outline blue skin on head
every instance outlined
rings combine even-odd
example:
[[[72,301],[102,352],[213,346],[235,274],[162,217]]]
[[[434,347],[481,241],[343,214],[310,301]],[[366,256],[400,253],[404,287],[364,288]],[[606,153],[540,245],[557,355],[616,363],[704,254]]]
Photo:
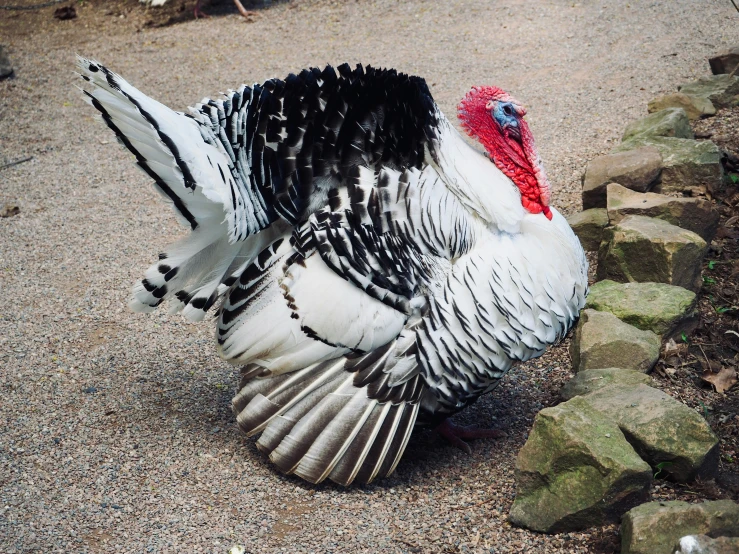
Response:
[[[520,141],[520,135],[518,115],[516,107],[512,102],[496,102],[491,111],[492,116],[504,132],[508,129],[508,135]]]

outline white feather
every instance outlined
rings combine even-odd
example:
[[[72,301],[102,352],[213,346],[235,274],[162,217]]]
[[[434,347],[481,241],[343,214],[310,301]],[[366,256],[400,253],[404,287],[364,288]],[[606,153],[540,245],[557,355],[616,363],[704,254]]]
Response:
[[[283,219],[272,222],[274,208],[249,192],[251,171],[266,173],[262,164],[253,164],[251,148],[237,148],[236,139],[246,128],[245,111],[233,111],[229,99],[196,105],[189,117],[161,105],[92,60],[77,60],[93,103],[127,143],[193,232],[167,250],[166,256],[147,270],[144,280],[134,285],[131,306],[135,311],[152,311],[164,300],[191,320],[202,320],[211,302],[223,296],[218,322],[219,354],[229,362],[247,366],[241,390],[234,400],[239,423],[250,435],[264,431],[258,443],[282,469],[318,483],[328,477],[346,485],[359,475],[367,482],[395,470],[420,410],[449,412],[462,408],[480,394],[491,390],[512,364],[537,356],[566,333],[576,319],[587,292],[587,264],[580,244],[562,216],[552,208],[552,220],[525,211],[518,188],[491,161],[471,148],[438,110],[434,140],[421,167],[369,167],[370,153],[351,143],[364,163],[349,175],[315,178],[308,198],[301,198],[300,223],[295,229]],[[218,118],[232,122],[227,140]],[[141,0],[159,6],[165,0]],[[354,444],[360,435],[367,443]]]

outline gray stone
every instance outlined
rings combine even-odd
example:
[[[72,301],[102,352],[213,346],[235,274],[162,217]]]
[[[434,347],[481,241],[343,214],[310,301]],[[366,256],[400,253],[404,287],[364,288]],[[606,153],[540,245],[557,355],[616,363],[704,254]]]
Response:
[[[598,255],[597,275],[599,280],[607,279],[619,282],[652,282],[665,283],[693,290],[699,290],[702,284],[701,277],[701,265],[708,248],[706,242],[697,234],[659,219],[633,215],[626,217],[614,226],[606,228]]]
[[[643,330],[650,330],[666,339],[673,337],[680,337],[681,333],[689,333],[698,324],[695,312],[696,294],[684,288],[660,283],[617,283],[608,279],[591,285],[585,308],[609,312],[623,321]]]
[[[659,336],[652,332],[638,329],[622,321],[610,313],[587,309],[582,312],[570,346],[570,353],[575,373],[594,369],[610,367],[619,367],[646,373],[650,371],[658,360],[661,343]]]
[[[680,482],[690,481],[696,478],[707,479],[713,478],[718,470],[719,452],[719,441],[701,415],[681,402],[655,388],[641,384],[637,385],[610,385],[580,397],[617,424],[637,452],[660,476]]]
[[[721,500],[694,504],[681,501],[650,502],[636,507],[624,515],[621,527],[621,554],[673,554],[673,548],[680,538],[692,534],[706,534],[714,537],[739,535],[739,505],[729,500]]]
[[[656,147],[660,152],[662,157],[662,169],[658,181],[654,186],[654,192],[687,194],[702,187],[711,192],[717,190],[723,183],[724,176],[719,148],[711,141],[703,140],[699,141],[669,137],[652,137],[640,135],[631,138],[615,148],[613,152],[621,152],[648,146]]]
[[[606,187],[610,182],[618,183],[630,189],[645,192],[653,185],[659,176],[662,165],[662,158],[658,149],[651,147],[635,148],[628,151],[598,157],[588,162],[583,181],[582,197],[583,201],[583,209],[606,208]]]
[[[0,210],[0,218],[7,218],[15,216],[20,214],[20,208],[17,204],[8,203],[3,206]]]
[[[574,214],[566,219],[574,232],[578,237],[584,250],[589,251],[597,251],[601,242],[604,228],[608,225],[609,220],[606,209],[602,208],[594,208],[579,212]]]
[[[542,410],[536,417],[529,438],[517,457],[515,471],[517,494],[510,512],[510,523],[537,531],[552,533],[583,529],[609,521],[617,521],[622,514],[645,498],[652,479],[651,469],[636,453],[615,424],[592,408],[588,403],[577,397],[563,404]]]
[[[610,184],[607,189],[607,207],[608,219],[611,224],[617,224],[630,215],[637,215],[657,218],[697,234],[707,242],[712,241],[718,227],[719,215],[712,202],[702,198],[674,197],[652,193],[638,193],[616,184]]]
[[[705,117],[715,115],[716,109],[712,103],[708,98],[697,96],[692,96],[682,93],[674,93],[658,97],[648,102],[648,112],[652,113],[671,108],[683,108],[689,120],[696,120]]]
[[[591,369],[582,371],[578,373],[564,385],[560,392],[560,396],[565,400],[590,393],[613,384],[630,385],[636,385],[641,384],[650,385],[654,384],[652,378],[641,372],[628,369],[618,368],[604,368],[602,369]]]
[[[678,90],[685,94],[704,97],[709,99],[713,104],[717,108],[733,107],[739,104],[739,78],[726,74],[709,76],[679,87]]]
[[[731,74],[739,65],[739,46],[730,48],[709,59],[709,64],[713,74]]]
[[[12,77],[14,71],[6,52],[4,45],[0,45],[0,80],[7,78]]]
[[[669,137],[689,139],[694,139],[694,134],[690,125],[689,119],[684,109],[680,108],[667,108],[653,113],[639,120],[631,122],[626,128],[621,141],[625,141],[637,137]]]
[[[675,554],[735,554],[739,553],[739,537],[724,537],[712,538],[706,535],[688,535],[680,539],[673,549]]]

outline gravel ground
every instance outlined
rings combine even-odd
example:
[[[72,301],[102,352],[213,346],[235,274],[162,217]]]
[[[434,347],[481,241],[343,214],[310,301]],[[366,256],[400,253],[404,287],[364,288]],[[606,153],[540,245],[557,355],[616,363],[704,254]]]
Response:
[[[737,15],[728,0],[616,3],[608,1],[486,2],[444,1],[289,2],[257,11],[250,24],[233,14],[157,28],[146,23],[154,17],[132,0],[95,0],[77,4],[77,20],[53,20],[54,7],[30,11],[0,11],[0,40],[7,46],[18,77],[0,83],[0,164],[32,156],[31,161],[0,170],[0,205],[18,204],[20,214],[0,220],[0,538],[1,552],[226,552],[234,544],[243,544],[248,552],[604,552],[613,550],[615,527],[550,537],[513,528],[505,521],[514,493],[513,464],[537,410],[556,402],[557,389],[570,375],[565,345],[511,373],[499,389],[468,410],[460,420],[508,428],[508,439],[476,442],[472,457],[457,451],[429,432],[416,432],[395,475],[375,485],[345,489],[328,484],[315,487],[275,473],[251,441],[238,434],[229,406],[238,372],[215,357],[210,323],[188,324],[178,316],[132,314],[126,307],[129,287],[165,245],[183,232],[147,181],[74,89],[73,52],[98,58],[152,96],[178,109],[219,91],[312,65],[348,61],[390,66],[426,77],[440,106],[449,115],[471,84],[497,84],[529,106],[529,119],[556,190],[554,201],[565,213],[579,209],[579,180],[586,160],[611,148],[628,120],[641,116],[649,99],[708,72],[706,57],[738,40]]]

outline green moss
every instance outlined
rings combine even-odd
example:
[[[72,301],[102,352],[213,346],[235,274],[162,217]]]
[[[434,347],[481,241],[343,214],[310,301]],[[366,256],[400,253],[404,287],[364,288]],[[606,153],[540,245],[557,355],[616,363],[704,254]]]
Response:
[[[679,328],[681,323],[694,314],[696,294],[683,288],[661,283],[619,283],[609,280],[603,280],[593,285],[587,299],[586,308],[609,312],[623,321],[643,330],[650,330],[660,335],[669,335]]]
[[[616,425],[579,397],[568,402],[541,411],[537,416],[528,441],[519,454],[516,465],[517,495],[509,516],[513,523],[539,531],[552,532],[580,529],[599,524],[608,519],[615,520],[625,511],[619,503],[624,499],[632,506],[643,498],[652,477],[651,470],[639,457]],[[620,507],[614,508],[614,499]]]
[[[570,381],[566,383],[561,392],[562,399],[568,400],[575,397],[593,392],[606,386],[614,384],[633,385],[644,384],[648,385],[652,384],[652,378],[638,371],[628,369],[616,368],[605,368],[601,369],[592,369],[579,372]]]
[[[639,120],[633,122],[628,125],[621,140],[626,141],[634,137],[672,137],[689,139],[693,139],[694,135],[687,115],[684,109],[680,108],[668,108],[653,113]]]

